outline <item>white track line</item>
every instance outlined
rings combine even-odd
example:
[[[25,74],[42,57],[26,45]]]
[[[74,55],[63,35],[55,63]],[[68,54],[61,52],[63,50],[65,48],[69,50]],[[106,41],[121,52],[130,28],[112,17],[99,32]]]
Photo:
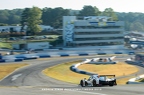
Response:
[[[12,76],[12,77],[11,81],[14,81],[15,80],[23,74],[19,74]]]

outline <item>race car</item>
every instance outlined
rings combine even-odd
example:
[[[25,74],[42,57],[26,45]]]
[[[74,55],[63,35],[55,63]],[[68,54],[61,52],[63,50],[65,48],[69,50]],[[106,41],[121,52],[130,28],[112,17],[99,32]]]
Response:
[[[101,86],[107,86],[105,85],[112,86],[117,85],[115,77],[115,75],[91,75],[88,80],[85,78],[84,79],[80,81],[80,85],[83,87],[88,86],[94,86],[92,87]]]

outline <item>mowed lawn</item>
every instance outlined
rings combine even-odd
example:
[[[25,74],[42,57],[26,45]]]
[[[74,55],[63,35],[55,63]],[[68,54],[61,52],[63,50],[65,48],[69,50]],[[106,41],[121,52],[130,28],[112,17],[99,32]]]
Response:
[[[85,70],[87,71],[96,73],[101,74],[116,74],[114,75],[119,76],[128,75],[134,73],[138,71],[138,68],[132,65],[127,64],[124,62],[117,62],[119,63],[112,65],[114,64],[102,65],[88,64],[84,64],[78,67],[78,69]],[[69,62],[61,64],[48,68],[44,70],[43,71],[44,74],[48,76],[56,79],[59,80],[67,82],[79,84],[79,81],[84,78],[88,78],[90,76],[86,75],[80,74],[74,72],[70,70],[70,66],[74,64],[76,64],[82,61],[75,61],[73,62]],[[118,84],[125,84],[130,77],[129,78],[125,78],[120,80],[118,80]]]
[[[4,78],[6,76],[11,73],[15,70],[21,67],[28,65],[29,64],[24,63],[22,64],[0,64],[0,80]]]

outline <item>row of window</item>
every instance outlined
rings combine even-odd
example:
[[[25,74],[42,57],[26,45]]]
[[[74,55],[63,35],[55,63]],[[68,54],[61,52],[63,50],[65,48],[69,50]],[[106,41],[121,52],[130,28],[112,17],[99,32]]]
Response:
[[[102,46],[115,45],[123,45],[125,43],[121,42],[103,42],[99,43],[67,43],[67,46]]]
[[[117,28],[124,28],[121,26],[76,26],[73,28],[78,29],[112,29],[110,28],[114,29],[113,28],[119,29]]]
[[[96,37],[93,37],[89,38],[74,38],[75,41],[82,41],[95,40],[113,40],[120,39],[124,39],[124,37],[98,37],[94,38]]]
[[[106,32],[108,31],[102,32],[91,32],[87,31],[89,32],[74,32],[74,34],[84,35],[87,34],[122,34],[124,32],[120,31],[114,31]]]

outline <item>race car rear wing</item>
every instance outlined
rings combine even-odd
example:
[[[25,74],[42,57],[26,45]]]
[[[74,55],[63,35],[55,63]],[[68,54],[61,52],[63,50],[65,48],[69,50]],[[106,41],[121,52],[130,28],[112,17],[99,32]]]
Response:
[[[115,77],[117,75],[98,75],[101,76],[111,76]]]

